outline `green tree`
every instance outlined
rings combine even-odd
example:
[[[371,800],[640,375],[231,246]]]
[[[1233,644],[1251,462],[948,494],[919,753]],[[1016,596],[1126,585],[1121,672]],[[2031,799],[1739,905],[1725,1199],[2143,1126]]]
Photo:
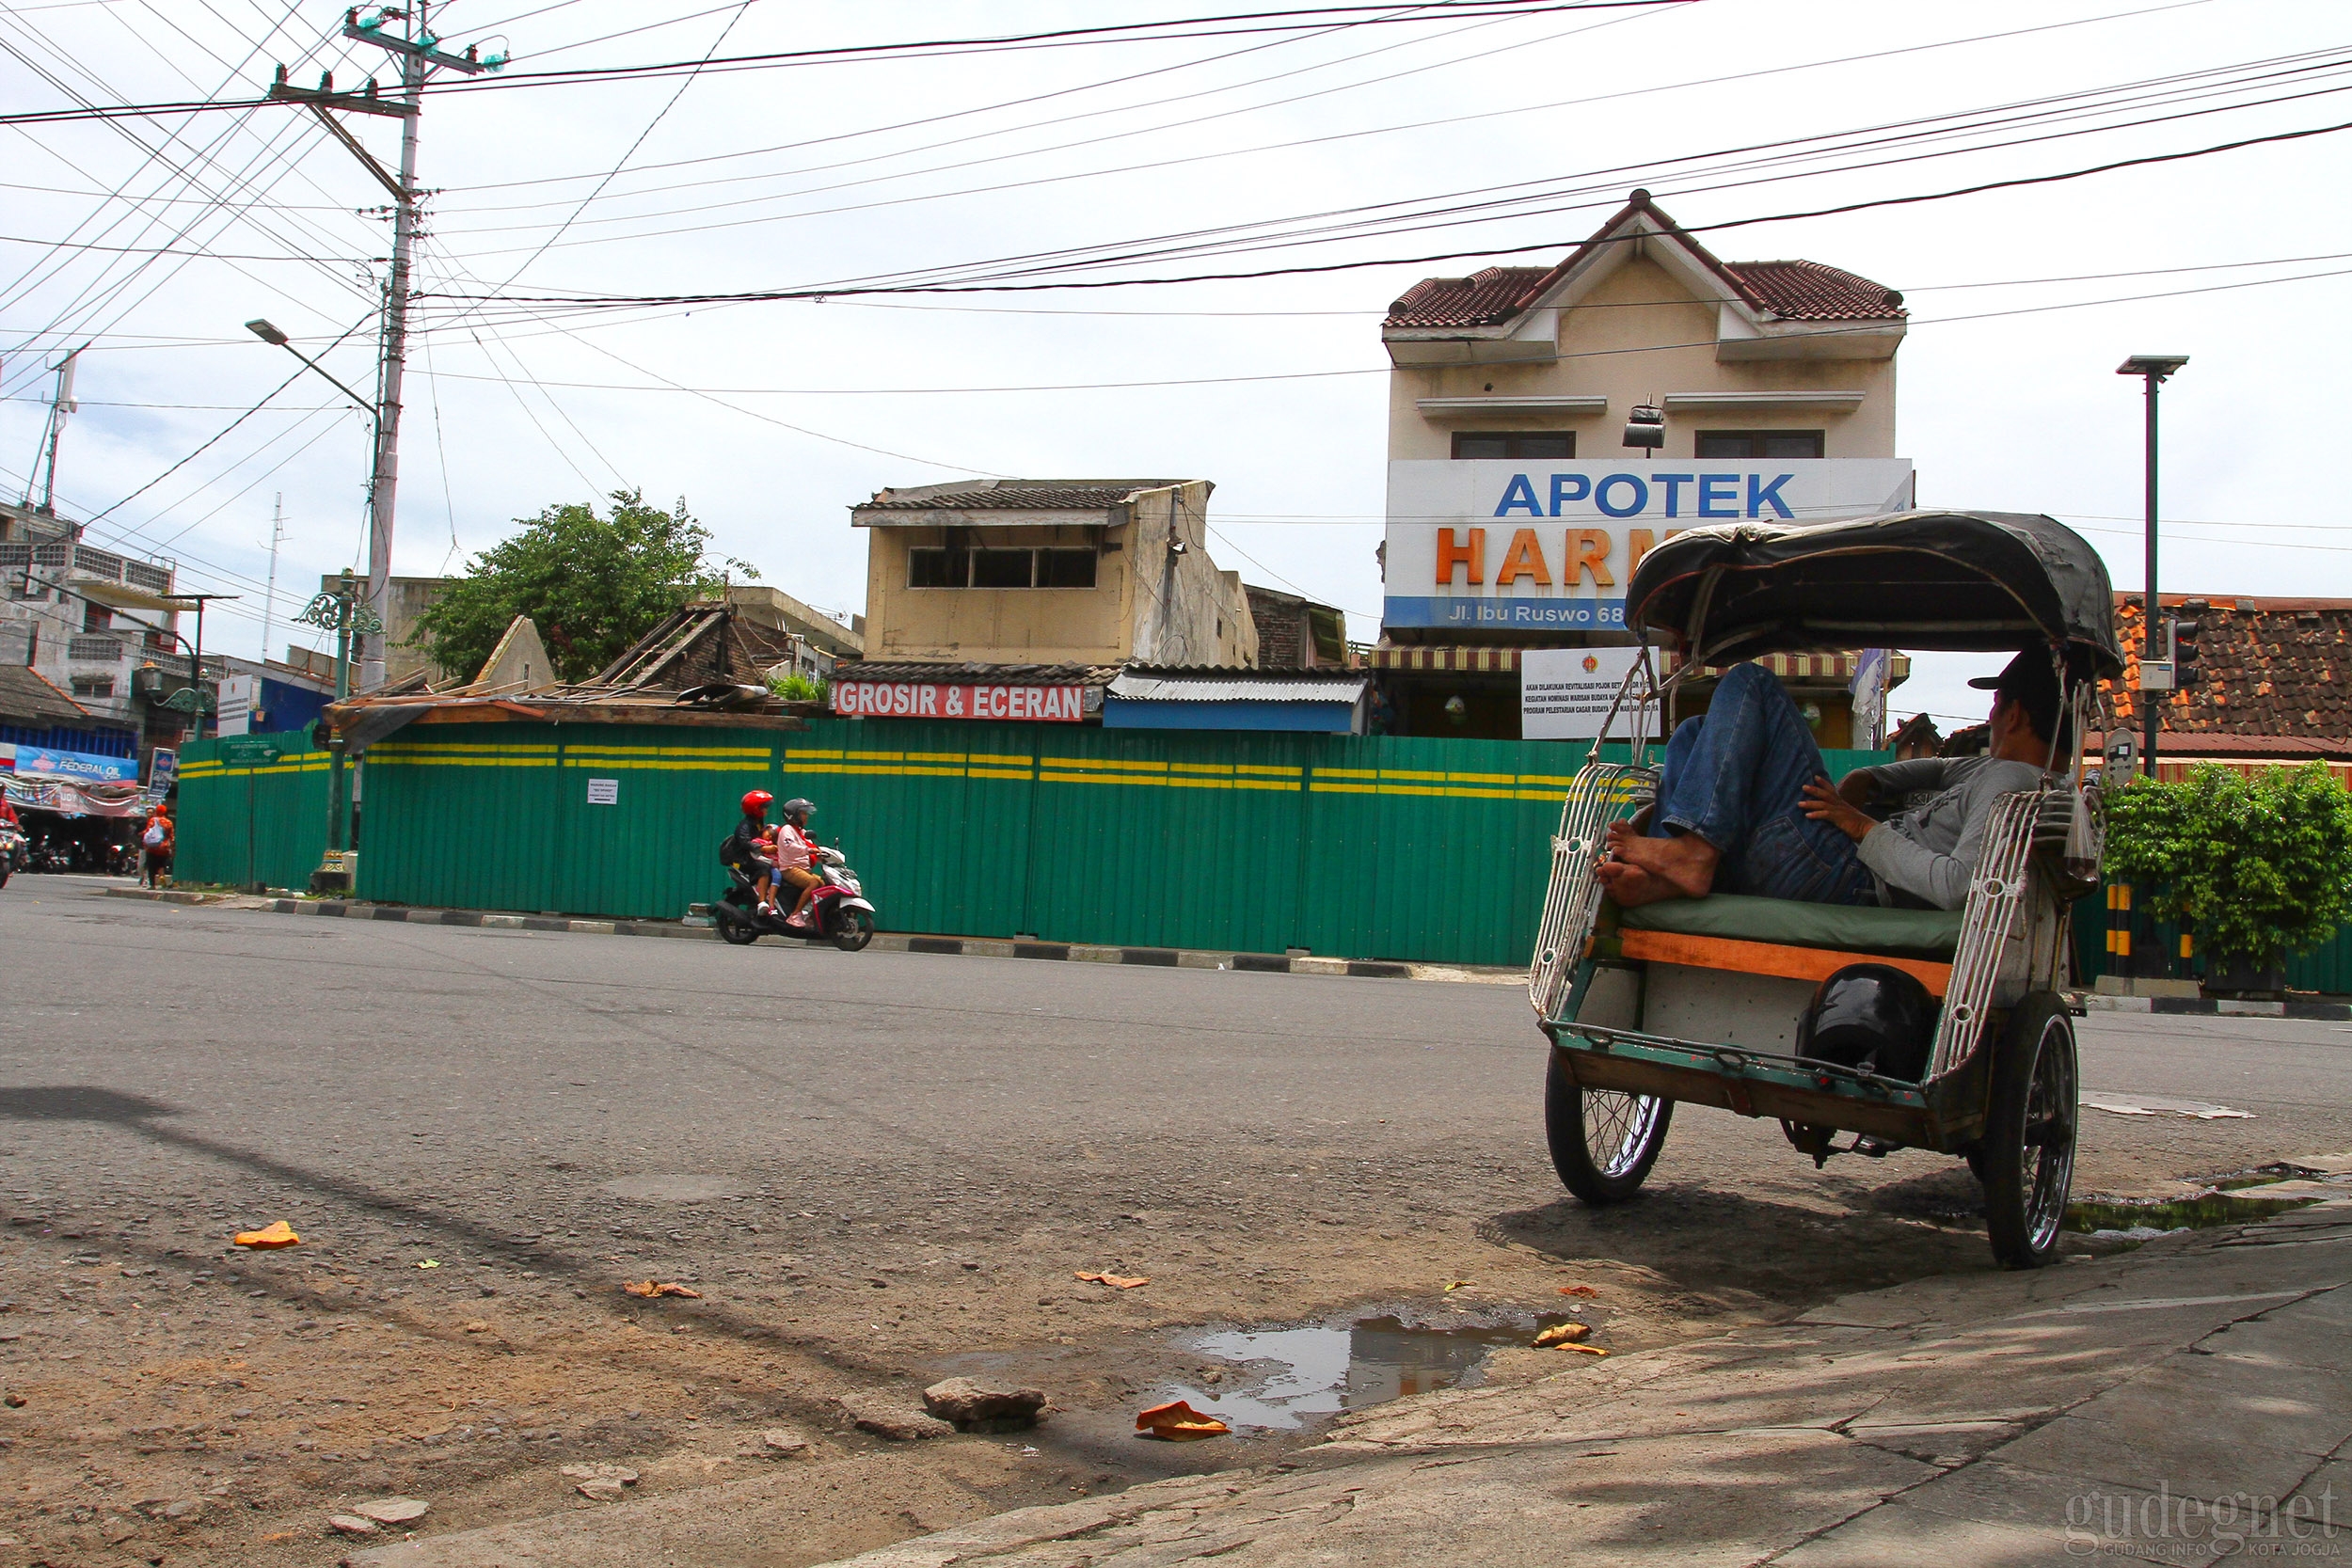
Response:
[[[641,491],[615,491],[609,517],[598,517],[592,503],[564,503],[547,508],[534,519],[517,519],[522,530],[472,559],[467,575],[453,583],[421,616],[413,641],[446,676],[469,678],[486,660],[516,614],[530,615],[539,630],[560,678],[575,682],[592,677],[688,600],[723,592],[722,567],[746,578],[758,574],[739,561],[709,559],[710,533],[686,511],[683,499],[671,513],[644,504]]]
[[[2109,876],[2132,883],[2156,914],[2192,922],[2205,951],[2263,962],[2319,946],[2352,912],[2352,797],[2321,762],[2265,768],[2250,777],[2218,765],[2200,765],[2181,783],[2140,780],[2108,798],[2109,820],[2106,863]]]

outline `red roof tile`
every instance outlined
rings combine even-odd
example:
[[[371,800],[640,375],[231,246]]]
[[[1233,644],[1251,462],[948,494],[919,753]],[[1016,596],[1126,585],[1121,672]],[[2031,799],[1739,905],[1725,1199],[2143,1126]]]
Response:
[[[1412,329],[1437,329],[1501,325],[1529,308],[1631,215],[1644,212],[1678,239],[1746,303],[1762,313],[1787,320],[1821,321],[1899,319],[1906,314],[1899,293],[1844,270],[1803,260],[1724,263],[1716,259],[1650,201],[1645,192],[1636,191],[1632,200],[1555,267],[1494,267],[1463,277],[1422,279],[1393,303],[1384,325]]]
[[[2192,684],[2163,698],[2163,729],[2191,748],[2201,736],[2297,737],[2319,742],[2331,751],[2342,750],[2352,734],[2352,601],[2214,596],[2203,600],[2164,594],[2165,612],[2200,624],[2198,675]],[[2121,727],[2138,728],[2138,656],[2143,638],[2140,594],[2118,594],[2117,625],[2127,665],[2123,680],[2108,688],[2107,699]]]

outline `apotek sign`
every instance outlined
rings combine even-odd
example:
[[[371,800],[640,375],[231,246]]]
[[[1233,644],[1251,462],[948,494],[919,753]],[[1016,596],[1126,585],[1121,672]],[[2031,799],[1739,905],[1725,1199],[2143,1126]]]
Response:
[[[1398,460],[1390,465],[1383,619],[1386,626],[1601,631],[1624,626],[1624,590],[1642,556],[1661,540],[1691,527],[1737,521],[1807,522],[1903,510],[1912,504],[1912,465],[1905,459],[1821,459],[1753,462],[1663,459],[1530,464],[1508,461]]]
[[[1078,722],[1082,720],[1085,688],[1077,685],[1025,686],[836,680],[830,690],[832,712],[844,717],[960,719]]]

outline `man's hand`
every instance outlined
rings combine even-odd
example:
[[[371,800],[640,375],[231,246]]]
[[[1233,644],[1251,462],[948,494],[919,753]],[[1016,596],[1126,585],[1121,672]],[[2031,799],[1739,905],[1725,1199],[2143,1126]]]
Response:
[[[1845,801],[1858,808],[1867,808],[1875,800],[1879,792],[1879,784],[1874,770],[1867,768],[1858,768],[1849,773],[1837,785],[1837,793]]]
[[[1858,843],[1879,825],[1824,776],[1817,776],[1816,780],[1803,788],[1802,810],[1813,820],[1830,822]]]

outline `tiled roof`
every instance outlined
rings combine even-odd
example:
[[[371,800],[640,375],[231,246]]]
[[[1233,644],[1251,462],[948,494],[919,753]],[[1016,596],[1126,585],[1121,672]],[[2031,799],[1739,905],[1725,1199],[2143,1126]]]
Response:
[[[1906,314],[1899,293],[1849,272],[1807,260],[1724,263],[1684,233],[1639,190],[1629,204],[1555,267],[1491,267],[1466,277],[1423,279],[1393,303],[1385,326],[1416,329],[1497,325],[1530,307],[1633,214],[1645,214],[1681,241],[1700,262],[1718,275],[1745,302],[1759,312],[1784,320],[1830,321],[1899,319]]]
[[[42,723],[87,720],[90,712],[72,700],[65,692],[26,665],[0,665],[0,717],[33,721]]]
[[[978,662],[932,662],[881,660],[837,662],[831,677],[836,681],[886,681],[1020,685],[1082,685],[1105,688],[1120,672],[1120,666],[1012,664]]]
[[[2163,726],[2167,736],[2181,735],[2180,746],[2193,746],[2197,736],[2299,737],[2342,750],[2352,736],[2352,600],[2222,596],[2199,598],[2163,594],[2165,612],[2199,623],[2199,673],[2191,686],[2163,698]],[[2118,594],[2117,624],[2126,660],[2125,677],[2106,690],[2120,726],[2138,728],[2138,656],[2143,642],[2141,595]]]
[[[857,510],[1099,510],[1121,504],[1137,491],[1163,488],[1186,483],[1180,480],[1150,479],[1116,480],[1033,480],[1005,479],[879,491]]]
[[[1724,263],[1726,270],[1744,285],[1756,303],[1784,319],[1816,321],[1896,319],[1906,314],[1899,293],[1844,270],[1810,261],[1787,261]]]

